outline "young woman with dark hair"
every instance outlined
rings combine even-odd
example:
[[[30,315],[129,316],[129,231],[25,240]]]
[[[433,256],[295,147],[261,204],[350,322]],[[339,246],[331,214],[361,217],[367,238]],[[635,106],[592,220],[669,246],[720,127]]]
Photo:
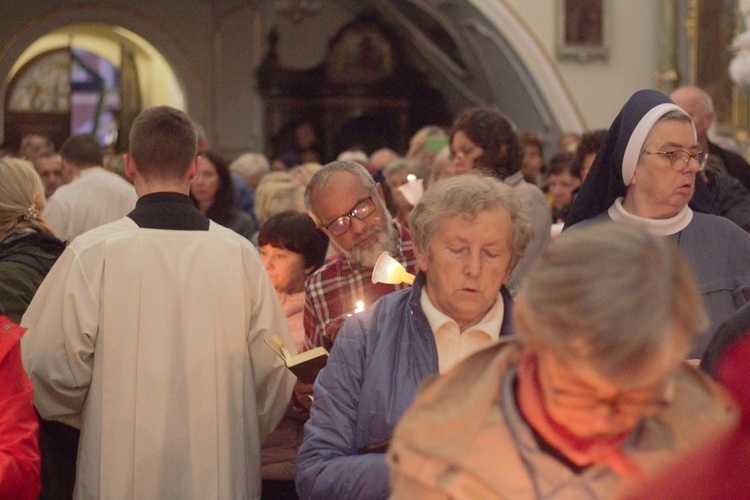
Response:
[[[250,240],[255,230],[255,224],[251,217],[238,207],[236,201],[236,196],[227,162],[225,158],[217,152],[209,150],[201,153],[198,175],[191,185],[191,195],[197,208],[211,220],[232,230]]]

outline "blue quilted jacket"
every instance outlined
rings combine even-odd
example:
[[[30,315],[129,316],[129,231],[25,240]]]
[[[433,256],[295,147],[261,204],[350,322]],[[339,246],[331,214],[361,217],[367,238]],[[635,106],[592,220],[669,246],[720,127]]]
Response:
[[[305,436],[297,458],[296,487],[302,499],[388,498],[388,472],[383,453],[358,454],[358,449],[388,440],[398,420],[414,399],[422,381],[438,374],[438,356],[434,337],[420,304],[424,275],[419,274],[412,288],[391,293],[381,298],[366,311],[348,319],[339,332],[326,367],[319,375],[314,386],[315,402],[305,429]],[[504,313],[501,335],[512,334],[510,323],[512,300],[509,293],[503,288]]]

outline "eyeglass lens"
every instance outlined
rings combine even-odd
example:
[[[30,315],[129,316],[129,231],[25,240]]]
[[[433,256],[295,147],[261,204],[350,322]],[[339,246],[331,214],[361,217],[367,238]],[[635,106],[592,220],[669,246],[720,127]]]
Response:
[[[366,218],[373,212],[375,207],[371,196],[359,202],[349,213],[342,216],[330,223],[327,228],[334,236],[339,236],[348,231],[351,225],[351,216],[363,221]]]
[[[669,155],[672,165],[681,168],[688,165],[690,158],[694,158],[701,168],[703,167],[708,157],[708,154],[704,152],[699,152],[692,154],[686,151],[682,150],[672,151]]]

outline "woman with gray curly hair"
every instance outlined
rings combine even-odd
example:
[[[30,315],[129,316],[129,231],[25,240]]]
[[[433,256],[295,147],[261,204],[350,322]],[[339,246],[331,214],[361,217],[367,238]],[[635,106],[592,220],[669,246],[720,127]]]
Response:
[[[396,428],[388,458],[391,474],[392,498],[420,499],[527,498],[612,498],[676,457],[730,426],[736,416],[726,395],[714,381],[684,360],[694,337],[708,322],[689,263],[671,242],[630,225],[609,223],[587,227],[557,239],[542,256],[524,280],[513,314],[518,335],[472,355],[446,375],[426,386]]]
[[[7,316],[18,323],[42,281],[64,248],[64,244],[55,236],[42,214],[46,204],[43,185],[31,162],[13,158],[2,158],[0,162],[0,277],[0,301],[4,306]]]
[[[383,296],[365,311],[354,315],[345,321],[338,335],[326,368],[319,374],[314,387],[315,399],[298,456],[296,483],[301,498],[385,498],[388,494],[388,473],[383,455],[395,425],[425,379],[447,371],[460,360],[510,333],[511,298],[505,287],[533,232],[513,189],[494,178],[478,174],[468,174],[440,181],[428,191],[409,216],[419,271],[412,287]]]

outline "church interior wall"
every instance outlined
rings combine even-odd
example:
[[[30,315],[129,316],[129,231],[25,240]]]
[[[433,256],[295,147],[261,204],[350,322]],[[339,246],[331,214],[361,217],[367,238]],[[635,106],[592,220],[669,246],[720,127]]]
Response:
[[[24,0],[5,3],[0,21],[0,77],[5,79],[1,88],[4,92],[16,60],[35,37],[77,21],[99,22],[122,26],[142,36],[160,50],[179,75],[179,84],[185,92],[185,108],[203,126],[214,144],[230,156],[259,147],[263,141],[263,105],[256,86],[255,71],[267,48],[266,36],[272,26],[278,26],[281,35],[278,47],[280,58],[285,66],[302,69],[317,65],[324,57],[328,40],[364,7],[378,2],[323,0],[321,12],[298,23],[277,14],[270,1],[232,0],[131,0],[124,2],[89,0],[70,2],[62,0]],[[556,0],[457,0],[443,4],[467,2],[480,11],[492,8],[493,3],[514,14],[537,46],[533,58],[519,50],[515,55],[533,76],[535,67],[545,65],[551,78],[559,79],[563,91],[560,98],[581,119],[555,125],[542,133],[566,132],[565,127],[583,130],[608,126],[622,103],[637,89],[656,87],[652,76],[658,65],[659,3],[652,0],[604,1],[607,9],[609,57],[585,62],[558,59],[555,54]],[[507,112],[524,128],[532,128],[546,119],[543,115],[563,104],[555,102],[540,103],[547,107],[530,113],[531,107],[523,105],[524,96],[514,88],[504,97],[519,106]],[[449,97],[445,100],[456,107],[468,99]],[[487,54],[488,63],[502,58],[502,54]],[[440,77],[434,77],[435,84],[446,86]],[[531,86],[542,87],[546,82],[534,81]]]

